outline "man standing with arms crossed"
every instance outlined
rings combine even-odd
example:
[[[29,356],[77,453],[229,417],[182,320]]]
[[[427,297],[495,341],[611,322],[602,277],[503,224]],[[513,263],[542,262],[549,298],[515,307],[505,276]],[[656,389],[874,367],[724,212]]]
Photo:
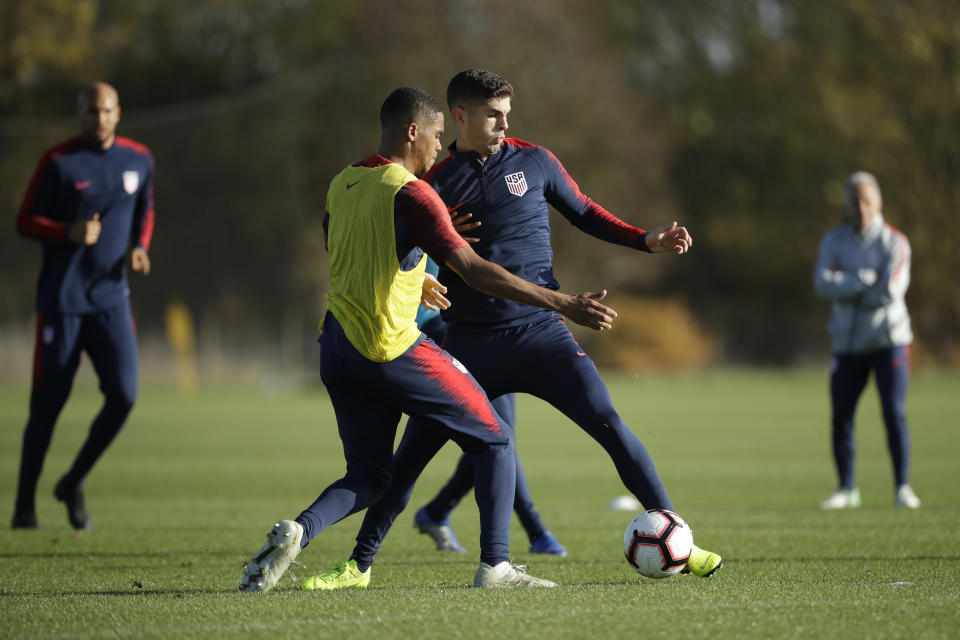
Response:
[[[505,137],[514,88],[501,76],[478,68],[459,72],[448,84],[447,99],[458,132],[449,157],[423,178],[436,188],[452,215],[470,211],[479,225],[472,233],[479,241],[472,245],[478,254],[546,292],[559,287],[553,275],[548,203],[582,231],[608,242],[654,253],[685,253],[693,242],[688,232],[674,222],[646,232],[615,217],[580,192],[577,185],[550,151],[522,140]],[[558,314],[519,302],[485,295],[471,289],[455,271],[441,267],[439,279],[446,287],[451,306],[442,313],[449,326],[445,346],[451,354],[466,365],[490,398],[521,391],[546,400],[581,427],[608,452],[623,483],[646,508],[674,509],[649,453],[614,409],[609,393],[591,359],[582,351]],[[445,442],[445,436],[412,418],[396,451],[392,487],[366,514],[349,561],[326,573],[307,579],[305,589],[332,589],[367,585],[374,557],[394,520],[405,507],[422,469]],[[719,555],[694,546],[686,570],[705,578],[713,574],[723,565]]]
[[[329,486],[296,520],[281,520],[269,531],[265,545],[244,567],[240,591],[271,590],[305,545],[325,528],[375,502],[391,483],[394,438],[401,414],[405,412],[457,444],[474,459],[476,494],[481,523],[481,562],[474,579],[475,587],[556,586],[524,573],[509,562],[509,528],[515,484],[515,456],[510,432],[491,406],[479,385],[463,366],[420,332],[414,321],[421,298],[426,252],[461,276],[471,286],[493,295],[560,312],[576,322],[595,329],[609,328],[616,313],[598,302],[602,294],[567,295],[535,286],[480,258],[454,230],[446,208],[433,189],[415,177],[430,169],[441,147],[444,119],[440,104],[419,89],[404,87],[393,91],[380,109],[382,136],[378,153],[348,167],[335,177],[328,190],[326,227],[330,262],[330,288],[321,337],[321,374],[334,407],[347,465],[346,475]]]
[[[908,482],[910,443],[905,407],[909,375],[909,347],[913,337],[905,297],[910,278],[911,249],[906,236],[886,222],[882,214],[882,196],[877,180],[872,174],[861,171],[851,175],[845,184],[844,199],[845,223],[825,233],[821,243],[814,274],[814,285],[818,296],[832,302],[829,330],[833,338],[833,356],[830,373],[830,392],[832,412],[832,445],[838,478],[837,490],[821,503],[821,508],[830,510],[860,507],[861,498],[854,479],[854,413],[872,370],[876,380],[894,473],[894,504],[913,509],[920,507],[920,501]]]
[[[42,241],[43,264],[38,284],[37,305],[37,333],[29,420],[25,429],[17,494],[12,528],[39,529],[35,511],[36,487],[57,418],[69,395],[82,349],[87,352],[98,375],[105,402],[72,466],[57,484],[53,495],[66,505],[69,521],[75,529],[91,529],[91,521],[84,505],[83,483],[88,473],[121,429],[135,401],[138,384],[138,355],[125,266],[127,251],[131,270],[146,275],[150,270],[149,249],[154,223],[152,155],[143,144],[115,135],[121,109],[115,88],[101,81],[84,87],[77,98],[82,134],[48,150],[40,160],[17,216],[17,228],[21,235]]]

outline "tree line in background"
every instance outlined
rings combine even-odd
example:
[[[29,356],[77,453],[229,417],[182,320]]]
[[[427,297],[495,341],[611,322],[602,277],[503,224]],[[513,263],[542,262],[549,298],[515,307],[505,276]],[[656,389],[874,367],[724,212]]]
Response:
[[[684,258],[640,255],[585,237],[556,215],[553,222],[558,277],[566,291],[606,288],[635,313],[621,314],[624,336],[668,331],[687,310],[700,354],[707,337],[716,347],[714,356],[729,362],[783,365],[826,354],[828,304],[814,298],[811,271],[821,234],[840,221],[843,180],[852,170],[867,169],[881,180],[887,220],[908,234],[913,247],[913,279],[908,299],[917,335],[934,361],[960,362],[960,298],[954,281],[960,269],[956,225],[960,193],[960,6],[947,0],[811,2],[800,0],[760,0],[739,2],[624,0],[515,3],[506,0],[433,2],[254,0],[194,2],[183,0],[1,0],[0,5],[0,207],[9,224],[0,237],[0,326],[30,319],[40,251],[13,232],[13,220],[34,166],[45,148],[75,133],[75,91],[89,79],[106,79],[119,89],[124,110],[119,132],[148,144],[157,159],[157,220],[151,277],[132,282],[140,332],[161,331],[164,310],[172,300],[182,300],[202,324],[216,323],[226,347],[240,349],[277,338],[290,321],[308,346],[321,310],[327,278],[320,222],[327,183],[340,168],[374,151],[379,139],[378,108],[388,91],[402,84],[418,85],[442,100],[448,77],[464,67],[481,66],[504,74],[516,87],[510,134],[551,148],[587,194],[624,220],[647,228],[676,218],[692,230],[695,247]],[[602,353],[616,353],[611,336],[583,335]],[[448,118],[445,143],[455,138]]]

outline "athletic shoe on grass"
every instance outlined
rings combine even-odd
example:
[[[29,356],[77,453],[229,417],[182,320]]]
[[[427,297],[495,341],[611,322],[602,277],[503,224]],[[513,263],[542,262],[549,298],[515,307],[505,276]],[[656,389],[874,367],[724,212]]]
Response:
[[[535,554],[554,555],[563,557],[567,556],[567,551],[550,532],[546,532],[531,543],[529,550],[530,554]]]
[[[25,512],[23,513],[15,512],[12,519],[11,526],[12,529],[40,529],[40,525],[34,512]]]
[[[55,487],[54,491],[54,495],[57,500],[65,503],[68,517],[70,523],[73,528],[79,530],[88,530],[92,529],[92,524],[88,512],[86,511],[83,492],[80,487],[66,487],[62,479]]]
[[[843,489],[838,489],[825,500],[820,503],[820,508],[826,510],[831,510],[857,508],[861,506],[861,498],[858,489],[854,488],[849,490]]]
[[[460,553],[466,553],[466,549],[459,544],[457,538],[451,528],[449,520],[434,520],[427,514],[425,506],[415,513],[414,525],[419,531],[431,537],[435,543],[437,550],[444,551],[450,551]]]
[[[896,506],[904,507],[912,509],[918,509],[921,503],[909,484],[903,484],[898,487],[895,499]]]
[[[706,550],[694,545],[689,556],[688,561],[683,573],[690,573],[697,576],[706,578],[715,574],[722,566],[722,559],[720,555]]]
[[[302,588],[306,590],[332,590],[351,587],[360,588],[365,588],[370,584],[371,570],[369,566],[365,572],[360,572],[354,558],[344,563],[340,563],[330,570],[316,576],[310,577],[303,581]]]
[[[557,584],[551,581],[534,577],[527,574],[525,566],[514,565],[507,561],[503,561],[495,566],[490,566],[482,561],[475,575],[474,587],[483,588],[545,587],[557,587]]]
[[[260,550],[244,567],[239,590],[249,592],[267,591],[275,587],[280,578],[301,551],[300,543],[305,530],[300,524],[291,520],[281,520],[275,524],[266,537],[266,542]]]

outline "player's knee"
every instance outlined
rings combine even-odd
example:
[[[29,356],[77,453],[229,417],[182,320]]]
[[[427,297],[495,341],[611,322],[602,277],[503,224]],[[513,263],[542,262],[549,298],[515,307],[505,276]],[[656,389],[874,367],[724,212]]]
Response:
[[[588,419],[588,424],[592,425],[593,430],[602,437],[621,437],[630,432],[629,428],[616,412],[611,408],[608,410],[602,410],[594,412]]]
[[[137,388],[135,384],[123,384],[105,392],[105,397],[106,403],[114,412],[129,412],[135,404],[137,397]]]
[[[363,482],[358,491],[358,501],[366,505],[370,505],[377,501],[386,494],[391,484],[391,479],[389,475],[375,474],[371,474],[363,479]]]

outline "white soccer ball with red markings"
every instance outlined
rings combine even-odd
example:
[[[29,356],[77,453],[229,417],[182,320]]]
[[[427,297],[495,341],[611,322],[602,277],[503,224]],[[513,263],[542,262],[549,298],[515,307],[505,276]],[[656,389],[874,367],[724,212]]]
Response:
[[[624,554],[629,564],[639,573],[650,578],[664,578],[677,574],[685,567],[693,546],[692,530],[686,522],[674,512],[664,509],[653,509],[638,515],[628,526],[625,532],[623,542]]]

